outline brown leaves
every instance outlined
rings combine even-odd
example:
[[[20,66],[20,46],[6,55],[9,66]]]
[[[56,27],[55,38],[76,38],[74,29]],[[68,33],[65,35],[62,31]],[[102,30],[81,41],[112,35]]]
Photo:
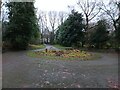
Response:
[[[72,58],[80,58],[82,60],[88,60],[94,55],[87,52],[78,50],[79,49],[74,49],[72,50],[62,50],[58,51],[54,50],[49,50],[39,51],[35,52],[36,55],[43,56],[51,56],[55,57],[53,56],[63,58],[69,58],[67,59]]]

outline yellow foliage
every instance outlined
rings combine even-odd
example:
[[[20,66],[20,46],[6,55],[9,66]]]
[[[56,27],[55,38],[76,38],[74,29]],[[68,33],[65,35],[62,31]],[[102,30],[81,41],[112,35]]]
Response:
[[[83,51],[82,51],[75,49],[73,50],[65,50],[57,51],[53,50],[55,51],[51,50],[46,51],[48,52],[44,51],[38,51],[34,53],[38,55],[42,55],[45,56],[43,55],[52,56],[58,56],[64,58],[79,58],[83,60],[83,59],[87,59],[86,60],[90,58],[90,57],[93,55],[87,52]]]

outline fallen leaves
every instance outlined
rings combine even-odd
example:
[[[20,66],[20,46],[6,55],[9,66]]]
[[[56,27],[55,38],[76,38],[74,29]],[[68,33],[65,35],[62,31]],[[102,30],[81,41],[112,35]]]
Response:
[[[111,79],[108,79],[108,86],[111,88],[118,88],[119,87],[119,83],[118,82]]]
[[[89,60],[93,55],[93,54],[83,51],[82,51],[75,49],[73,50],[63,50],[57,51],[53,50],[49,50],[45,51],[47,50],[41,51],[37,51],[33,53],[37,55],[40,56],[53,56],[63,58],[80,58],[82,60]]]

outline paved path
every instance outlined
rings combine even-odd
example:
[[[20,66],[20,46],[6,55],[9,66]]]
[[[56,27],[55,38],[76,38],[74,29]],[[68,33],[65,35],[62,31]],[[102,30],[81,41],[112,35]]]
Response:
[[[51,50],[61,50],[51,45],[49,45],[45,44],[46,47],[44,49],[40,49],[34,50],[32,51],[41,51],[46,49]]]
[[[44,60],[40,58],[33,58],[29,57],[26,55],[27,51],[20,51],[18,52],[7,52],[3,54],[3,87],[6,88],[43,88],[68,88],[102,88],[111,87],[111,85],[117,83],[118,81],[118,59],[117,54],[113,54],[105,53],[101,54],[102,56],[102,58],[97,60],[89,61],[81,61],[75,60],[71,61],[61,60]],[[48,46],[46,47],[50,47],[52,46]]]

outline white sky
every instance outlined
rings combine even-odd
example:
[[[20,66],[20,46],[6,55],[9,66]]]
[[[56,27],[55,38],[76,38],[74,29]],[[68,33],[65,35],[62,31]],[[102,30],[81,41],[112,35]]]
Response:
[[[68,5],[75,5],[77,1],[78,0],[36,0],[35,5],[36,8],[38,8],[38,10],[47,11],[68,11]]]
[[[48,11],[64,11],[69,12],[70,9],[68,9],[68,5],[73,6],[75,6],[75,9],[79,9],[77,8],[77,4],[78,0],[35,0],[35,7],[39,9],[37,10]],[[104,3],[109,2],[109,0],[102,0]],[[100,0],[95,0],[97,1],[102,1]],[[85,0],[81,0],[83,1]],[[91,1],[92,0],[90,0],[90,1]],[[94,0],[93,0],[93,1],[94,1]]]

